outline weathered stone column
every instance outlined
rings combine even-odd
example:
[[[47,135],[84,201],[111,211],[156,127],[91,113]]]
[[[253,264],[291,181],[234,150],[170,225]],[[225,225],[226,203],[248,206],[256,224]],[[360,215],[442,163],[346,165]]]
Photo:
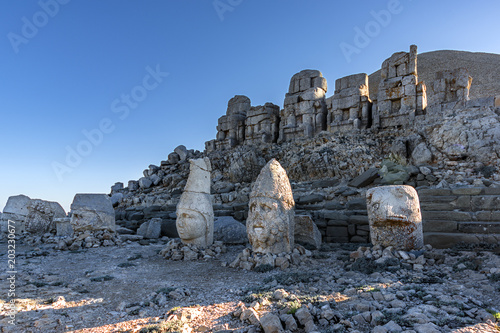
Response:
[[[212,201],[210,194],[210,180],[211,164],[209,158],[198,159],[190,160],[190,173],[183,193],[177,207],[177,214],[176,227],[182,242],[186,244],[193,244],[203,248],[213,244],[214,221],[214,215]]]
[[[413,187],[404,185],[394,185],[392,186],[383,186],[369,189],[366,194],[370,231],[371,241],[373,245],[380,245],[384,247],[392,246],[396,249],[401,250],[411,250],[423,248],[423,234],[421,213],[418,195],[416,191]]]
[[[292,190],[286,172],[276,160],[272,159],[263,168],[254,184],[250,195],[249,208],[249,214],[246,224],[248,237],[251,245],[254,252],[265,253],[274,253],[291,252],[294,244],[294,208],[295,204],[293,199]]]

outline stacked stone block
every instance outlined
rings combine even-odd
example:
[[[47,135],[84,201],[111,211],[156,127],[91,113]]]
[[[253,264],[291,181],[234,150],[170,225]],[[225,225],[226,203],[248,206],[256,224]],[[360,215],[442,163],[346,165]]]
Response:
[[[472,79],[466,68],[458,68],[458,69],[447,71],[443,71],[436,73],[436,80],[430,84],[429,104],[431,105],[456,102],[461,106],[465,106],[465,104],[469,99],[469,91],[472,83]]]
[[[216,149],[223,149],[232,148],[242,143],[245,138],[245,121],[247,113],[250,109],[251,105],[250,99],[248,97],[241,95],[237,95],[229,100],[226,115],[219,118],[217,129],[217,138],[215,142]]]
[[[411,45],[409,53],[405,52],[399,52],[394,54],[383,62],[381,70],[381,79],[378,92],[377,101],[377,106],[375,110],[373,120],[374,126],[381,128],[404,126],[414,122],[416,116],[423,114],[427,105],[426,88],[423,82],[418,83],[417,66],[417,46]]]
[[[244,144],[257,145],[261,143],[277,143],[279,132],[279,117],[280,107],[271,103],[267,103],[262,106],[251,107],[247,113],[247,117],[245,123],[245,139]]]
[[[327,113],[325,96],[327,89],[327,82],[320,71],[316,70],[303,70],[292,77],[290,83],[289,90],[285,97],[284,108],[281,113],[280,131],[279,142],[290,141],[297,137],[311,137],[326,129],[326,121]]]
[[[328,130],[332,132],[338,131],[341,132],[350,131],[354,129],[365,129],[370,127],[372,119],[371,110],[372,104],[369,96],[368,75],[364,73],[341,78],[336,80],[335,85],[335,90],[334,95],[326,100],[328,112],[327,118]]]

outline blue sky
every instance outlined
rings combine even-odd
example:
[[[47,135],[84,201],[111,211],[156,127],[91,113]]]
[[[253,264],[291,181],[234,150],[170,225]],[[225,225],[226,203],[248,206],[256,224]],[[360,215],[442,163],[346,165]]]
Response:
[[[23,193],[33,198],[59,201],[67,211],[75,193],[108,193],[112,184],[140,178],[148,164],[159,164],[177,146],[184,143],[188,148],[203,150],[205,141],[215,138],[217,119],[225,113],[228,100],[237,93],[247,95],[255,106],[269,102],[282,106],[291,76],[302,69],[320,69],[332,88],[336,78],[360,72],[371,73],[379,68],[384,59],[398,51],[408,51],[410,44],[417,44],[420,52],[447,49],[499,53],[497,16],[500,6],[497,1],[466,2],[446,1],[413,1],[407,0],[339,2],[328,0],[307,1],[303,0],[145,0],[141,1],[107,0],[5,0],[0,15],[0,104],[1,116],[0,209],[4,206],[9,196]]]

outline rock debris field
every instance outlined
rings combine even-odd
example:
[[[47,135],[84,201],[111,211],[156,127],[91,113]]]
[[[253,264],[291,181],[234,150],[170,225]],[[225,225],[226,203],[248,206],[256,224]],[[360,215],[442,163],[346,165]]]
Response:
[[[500,332],[500,252],[498,246],[460,246],[440,251],[427,246],[423,251],[395,251],[389,248],[341,244],[326,244],[306,260],[283,270],[262,265],[250,271],[229,267],[245,246],[228,246],[214,259],[183,261],[166,260],[159,253],[170,240],[165,237],[158,241],[126,242],[118,246],[94,248],[72,251],[56,251],[47,244],[29,245],[21,240],[16,243],[16,307],[15,326],[9,324],[9,307],[6,303],[8,286],[2,287],[0,332],[285,332]],[[6,264],[7,256],[4,250],[0,257]],[[6,281],[8,274],[1,273],[2,280]]]

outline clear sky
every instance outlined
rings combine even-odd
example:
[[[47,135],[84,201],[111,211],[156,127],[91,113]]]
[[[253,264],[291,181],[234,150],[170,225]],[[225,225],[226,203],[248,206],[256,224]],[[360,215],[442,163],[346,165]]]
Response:
[[[184,144],[190,149],[203,150],[205,141],[215,138],[217,119],[225,113],[228,100],[236,94],[248,95],[254,106],[270,102],[281,106],[292,75],[303,69],[320,69],[332,88],[336,78],[361,72],[370,73],[380,68],[381,63],[396,51],[409,51],[409,44],[417,44],[420,52],[447,49],[500,53],[498,15],[500,8],[498,1],[429,1],[235,0],[5,0],[0,15],[0,139],[1,147],[0,174],[0,209],[4,206],[9,196],[19,194],[59,202],[67,211],[75,193],[108,193],[114,182],[140,178],[149,164],[159,164],[177,145]]]

